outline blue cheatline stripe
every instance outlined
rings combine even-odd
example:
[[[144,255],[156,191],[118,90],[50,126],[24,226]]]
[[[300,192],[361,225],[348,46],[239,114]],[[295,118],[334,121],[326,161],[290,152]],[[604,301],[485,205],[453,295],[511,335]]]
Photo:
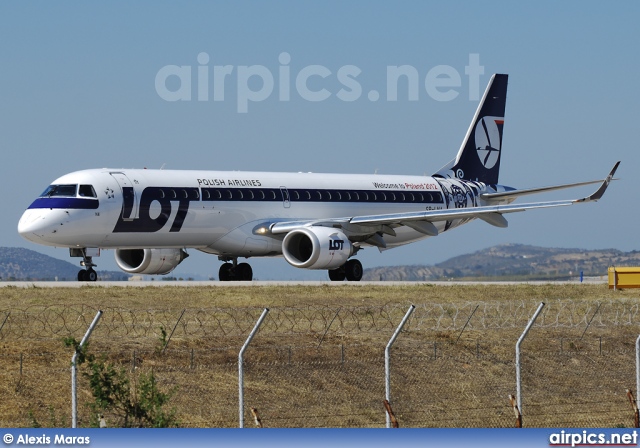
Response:
[[[52,197],[46,198],[42,197],[35,200],[29,207],[29,209],[40,209],[44,208],[55,209],[97,209],[99,206],[99,199],[90,199],[70,197]]]

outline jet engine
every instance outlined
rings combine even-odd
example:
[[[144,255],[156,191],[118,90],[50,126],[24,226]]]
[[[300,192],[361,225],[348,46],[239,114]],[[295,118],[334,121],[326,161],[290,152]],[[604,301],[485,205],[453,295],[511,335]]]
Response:
[[[295,267],[310,269],[335,269],[343,265],[354,252],[353,246],[345,234],[339,230],[333,228],[316,226],[318,227],[305,227],[288,232],[283,241],[282,248],[284,257],[288,263]]]
[[[182,249],[117,249],[115,252],[115,259],[120,269],[128,273],[135,274],[162,275],[170,273],[173,269],[185,259],[189,255]]]

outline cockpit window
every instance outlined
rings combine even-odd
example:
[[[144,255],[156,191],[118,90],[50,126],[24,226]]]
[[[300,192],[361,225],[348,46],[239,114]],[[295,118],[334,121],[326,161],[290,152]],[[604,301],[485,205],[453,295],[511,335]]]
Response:
[[[78,190],[79,196],[83,197],[87,197],[96,198],[97,196],[95,191],[92,185],[80,185]]]
[[[76,197],[77,185],[51,185],[42,193],[41,197],[63,196],[72,197]]]

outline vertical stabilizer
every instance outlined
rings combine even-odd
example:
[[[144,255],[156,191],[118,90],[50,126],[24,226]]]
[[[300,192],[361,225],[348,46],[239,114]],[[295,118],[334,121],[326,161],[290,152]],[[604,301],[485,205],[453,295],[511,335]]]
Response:
[[[508,75],[504,74],[493,74],[457,155],[454,161],[439,171],[437,175],[494,184],[498,183],[502,144]]]

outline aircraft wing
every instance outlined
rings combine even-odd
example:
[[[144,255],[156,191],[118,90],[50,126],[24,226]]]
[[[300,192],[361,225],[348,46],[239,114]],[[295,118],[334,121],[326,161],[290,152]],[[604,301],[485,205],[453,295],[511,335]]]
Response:
[[[491,193],[485,193],[480,195],[480,198],[490,202],[493,201],[515,198],[526,195],[552,191],[569,188],[588,185],[592,184],[605,183],[603,191],[597,199],[590,199],[592,200],[596,200],[600,198],[611,180],[617,180],[612,178],[619,165],[619,160],[614,166],[609,176],[605,179],[575,183],[565,184],[560,185],[526,189],[517,189],[505,192]]]
[[[320,220],[279,222],[271,225],[269,230],[273,234],[287,233],[297,228],[309,226],[343,227],[353,234],[370,234],[378,232],[394,235],[393,227],[405,225],[430,236],[434,236],[439,233],[433,223],[458,219],[464,219],[479,218],[492,225],[499,227],[507,227],[508,223],[502,214],[519,212],[536,209],[558,207],[599,200],[603,195],[611,182],[620,162],[617,162],[605,180],[538,188],[536,192],[548,191],[590,184],[600,182],[599,188],[591,195],[580,199],[540,202],[518,204],[498,205],[453,209],[359,216]],[[506,197],[504,195],[517,196],[519,191],[525,194],[532,194],[533,190],[515,190],[504,193],[489,194],[489,198]]]

